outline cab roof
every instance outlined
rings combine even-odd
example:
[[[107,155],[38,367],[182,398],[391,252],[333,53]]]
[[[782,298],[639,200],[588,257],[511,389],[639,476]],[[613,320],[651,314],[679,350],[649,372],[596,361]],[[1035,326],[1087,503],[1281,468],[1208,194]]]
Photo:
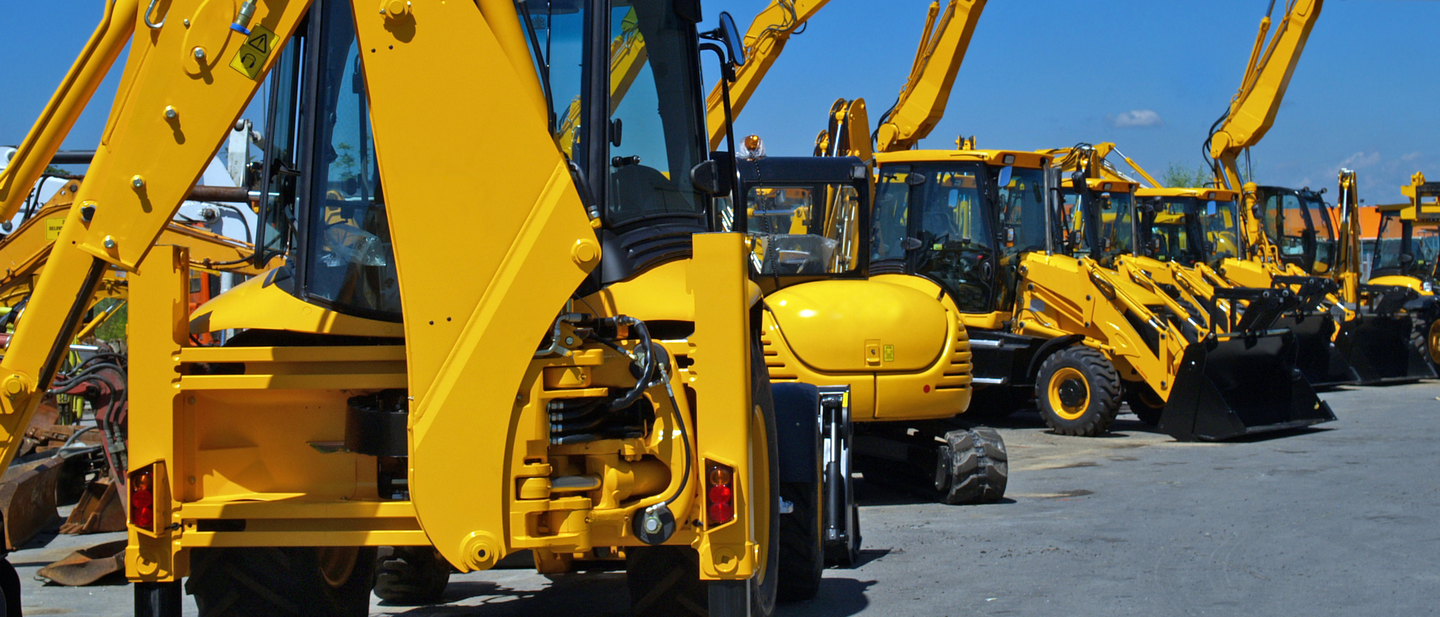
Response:
[[[895,163],[941,162],[953,161],[982,162],[994,165],[1013,165],[1024,168],[1039,169],[1053,160],[1051,156],[1025,151],[997,150],[906,150],[897,152],[875,153],[875,159],[878,164]]]
[[[1205,200],[1228,201],[1236,201],[1238,193],[1234,190],[1211,188],[1141,188],[1136,191],[1136,197],[1195,197]]]

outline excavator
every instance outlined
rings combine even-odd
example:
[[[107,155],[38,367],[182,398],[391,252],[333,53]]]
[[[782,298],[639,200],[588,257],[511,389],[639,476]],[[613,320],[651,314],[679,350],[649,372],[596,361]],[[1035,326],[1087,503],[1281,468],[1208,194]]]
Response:
[[[1364,297],[1340,297],[1333,267],[1321,251],[1339,240],[1328,225],[1333,218],[1317,193],[1280,187],[1262,187],[1243,179],[1238,166],[1238,158],[1261,140],[1271,127],[1309,35],[1323,7],[1323,0],[1289,0],[1273,33],[1269,33],[1274,3],[1261,22],[1240,88],[1211,130],[1204,144],[1216,186],[1242,192],[1243,249],[1249,260],[1227,260],[1220,273],[1235,285],[1254,287],[1288,285],[1295,289],[1318,280],[1330,287],[1325,296],[1312,296],[1316,301],[1281,319],[1279,326],[1293,329],[1307,342],[1302,357],[1320,360],[1318,339],[1328,336],[1363,385],[1435,377],[1435,372],[1409,343],[1415,320],[1424,321],[1429,311],[1411,312],[1395,300],[1404,290],[1390,290],[1391,300],[1381,301],[1379,288],[1370,287]],[[1303,368],[1314,382],[1341,383],[1319,374],[1320,370],[1338,365],[1332,358]]]
[[[713,196],[733,191],[731,156],[702,152],[700,54],[715,53],[724,71],[744,63],[738,29],[726,13],[716,30],[701,32],[701,5],[695,0],[408,2],[358,5],[331,0],[219,3],[116,0],[2,177],[0,187],[31,187],[127,41],[130,59],[97,152],[0,363],[0,419],[6,464],[107,270],[120,267],[128,278],[131,427],[126,564],[139,616],[180,616],[182,584],[204,615],[366,615],[378,547],[430,547],[459,571],[486,570],[513,552],[529,549],[542,573],[564,572],[578,559],[623,553],[635,614],[770,615],[778,598],[813,596],[820,574],[818,392],[813,386],[768,383],[761,347],[761,290],[749,277],[744,221],[722,232]],[[265,78],[270,80],[256,263],[283,253],[286,263],[190,311],[188,250],[155,242]],[[609,45],[631,11],[651,58],[630,88],[647,90],[657,105],[623,119],[609,104]],[[555,104],[580,92],[582,122],[569,158],[557,143]],[[7,614],[19,614],[20,582],[7,563],[0,579]],[[243,329],[223,346],[194,346],[190,336],[225,329]],[[435,177],[470,177],[484,192],[461,194]],[[472,285],[445,284],[460,263]],[[20,199],[11,192],[2,205],[11,214]],[[469,218],[483,225],[434,224]]]
[[[914,277],[875,276],[871,211],[870,134],[863,101],[841,101],[829,120],[836,146],[819,157],[765,156],[762,140],[751,135],[737,164],[741,175],[743,204],[761,275],[757,281],[766,292],[764,350],[772,382],[807,383],[844,391],[849,405],[827,413],[826,439],[852,445],[856,466],[891,480],[904,481],[947,504],[993,503],[1003,496],[1008,477],[1008,460],[1001,437],[993,429],[960,427],[951,420],[967,409],[970,399],[971,353],[960,313],[943,301],[938,284]],[[939,3],[932,1],[912,72],[885,126],[887,148],[920,140],[938,121],[985,0],[949,1],[942,16]],[[848,532],[841,515],[853,509],[843,484],[827,485],[836,521],[827,521],[827,537]],[[849,457],[826,461],[827,472],[848,477]],[[850,431],[829,429],[829,418],[838,415],[854,422]]]

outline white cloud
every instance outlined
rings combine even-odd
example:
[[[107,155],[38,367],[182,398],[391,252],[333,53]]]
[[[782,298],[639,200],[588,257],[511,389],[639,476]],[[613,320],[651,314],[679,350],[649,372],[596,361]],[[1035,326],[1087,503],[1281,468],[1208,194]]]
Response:
[[[1337,171],[1342,168],[1347,169],[1361,169],[1372,166],[1380,162],[1381,156],[1379,152],[1374,152],[1368,153],[1361,151],[1351,155],[1341,162],[1336,168]]]
[[[1163,120],[1157,112],[1147,109],[1138,109],[1121,113],[1117,115],[1113,114],[1105,116],[1107,123],[1116,128],[1154,127],[1163,125]]]
[[[1408,162],[1413,161],[1423,156],[1422,152],[1416,151],[1411,153],[1404,155],[1400,157],[1402,161]]]

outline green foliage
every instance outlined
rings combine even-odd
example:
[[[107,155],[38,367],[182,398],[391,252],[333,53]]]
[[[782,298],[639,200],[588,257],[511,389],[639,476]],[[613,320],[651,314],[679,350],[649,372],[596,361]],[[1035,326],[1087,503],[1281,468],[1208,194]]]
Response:
[[[96,329],[95,334],[96,338],[103,341],[123,340],[126,335],[126,328],[128,320],[128,303],[121,307]],[[103,301],[96,306],[97,311],[106,309],[120,300],[111,299]]]
[[[45,175],[60,176],[66,176],[75,175],[71,171],[49,164],[44,172]]]
[[[1193,169],[1171,161],[1166,171],[1162,175],[1160,180],[1166,187],[1175,188],[1195,188],[1204,187],[1213,182],[1213,178],[1208,168],[1202,165]]]

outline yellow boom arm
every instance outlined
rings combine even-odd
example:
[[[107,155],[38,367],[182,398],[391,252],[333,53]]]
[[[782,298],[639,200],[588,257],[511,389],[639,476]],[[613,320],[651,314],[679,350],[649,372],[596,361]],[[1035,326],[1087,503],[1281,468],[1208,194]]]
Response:
[[[894,107],[881,117],[877,130],[876,151],[889,152],[911,149],[932,130],[942,117],[955,79],[971,40],[977,22],[986,4],[986,0],[950,0],[937,25],[938,1],[931,4],[922,36],[910,74]]]
[[[744,38],[747,60],[745,65],[736,68],[734,81],[730,86],[732,115],[737,117],[784,48],[790,37],[817,12],[827,4],[829,0],[772,0],[769,6],[757,14]],[[717,149],[724,136],[725,124],[722,86],[717,82],[706,99],[707,119],[710,150]]]
[[[1262,20],[1244,78],[1225,115],[1212,130],[1208,142],[1209,155],[1217,162],[1216,185],[1236,191],[1243,187],[1236,163],[1239,154],[1259,142],[1272,125],[1305,44],[1323,5],[1323,0],[1289,0],[1285,13],[1267,45],[1263,45],[1271,23],[1269,14]]]

